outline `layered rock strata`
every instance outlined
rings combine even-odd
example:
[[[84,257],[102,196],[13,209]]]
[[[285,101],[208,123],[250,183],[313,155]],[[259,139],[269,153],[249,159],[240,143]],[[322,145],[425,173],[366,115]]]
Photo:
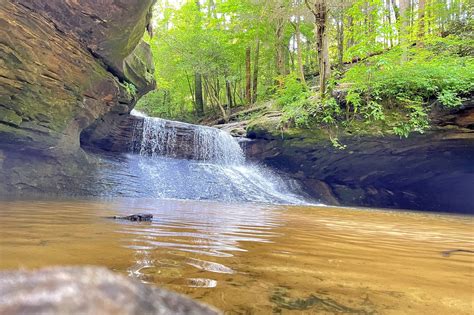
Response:
[[[154,87],[153,64],[149,47],[141,40],[150,17],[152,0],[108,0],[102,1],[84,0],[74,1],[52,0],[13,0],[0,2],[0,177],[0,192],[11,193],[22,191],[54,192],[67,190],[80,186],[80,175],[93,172],[93,164],[81,149],[80,134],[86,129],[93,136],[96,127],[105,123],[111,128],[132,109],[138,97]]]

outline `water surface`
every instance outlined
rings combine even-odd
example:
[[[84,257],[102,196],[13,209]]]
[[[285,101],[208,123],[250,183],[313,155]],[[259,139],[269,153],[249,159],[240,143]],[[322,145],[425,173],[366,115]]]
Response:
[[[442,256],[443,251],[455,249],[474,250],[472,217],[419,213],[310,206],[282,206],[248,203],[223,204],[215,202],[138,199],[115,199],[111,200],[21,201],[0,201],[0,269],[29,268],[56,265],[102,265],[145,282],[154,284],[183,293],[233,314],[305,313],[342,314],[473,314],[474,255],[466,252],[454,252],[448,256]],[[135,223],[106,219],[107,216],[133,213],[148,212],[155,215],[152,223]]]

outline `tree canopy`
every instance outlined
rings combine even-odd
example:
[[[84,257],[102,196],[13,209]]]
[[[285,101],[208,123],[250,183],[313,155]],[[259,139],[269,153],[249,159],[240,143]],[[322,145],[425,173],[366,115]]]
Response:
[[[155,57],[158,88],[142,100],[138,106],[153,115],[184,120],[195,120],[204,115],[218,115],[227,120],[233,107],[244,106],[275,98],[286,122],[303,126],[315,123],[326,124],[357,119],[369,121],[398,121],[392,126],[395,133],[406,136],[410,131],[423,130],[426,125],[426,106],[436,101],[447,107],[460,105],[463,96],[473,92],[473,4],[467,0],[203,0],[187,0],[177,5],[175,1],[159,0],[155,9],[153,38],[148,38]],[[334,89],[345,88],[345,107],[340,106],[334,96]],[[396,114],[389,110],[395,107],[399,108]]]

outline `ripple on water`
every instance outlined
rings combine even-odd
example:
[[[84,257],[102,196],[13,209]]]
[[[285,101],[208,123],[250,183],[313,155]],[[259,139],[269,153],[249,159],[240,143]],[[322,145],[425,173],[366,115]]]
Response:
[[[197,268],[201,270],[209,271],[210,272],[228,274],[233,274],[234,270],[221,264],[214,262],[206,261],[198,259],[190,258],[187,260],[187,264]]]
[[[201,278],[189,278],[187,279],[188,285],[189,287],[202,288],[213,288],[217,286],[217,282],[216,280]]]
[[[360,210],[344,208],[275,206],[254,204],[239,204],[225,205],[220,203],[167,200],[149,200],[120,199],[101,201],[0,202],[0,268],[35,267],[63,264],[89,264],[104,265],[146,282],[155,284],[187,294],[216,306],[224,311],[245,313],[300,312],[316,313],[321,312],[336,313],[342,309],[369,313],[456,314],[472,314],[473,255],[467,252],[457,251],[448,256],[441,254],[447,250],[460,249],[472,250],[474,246],[472,217],[460,217],[414,213]],[[109,220],[103,217],[114,215],[124,215],[139,212],[154,214],[154,221],[141,223]]]

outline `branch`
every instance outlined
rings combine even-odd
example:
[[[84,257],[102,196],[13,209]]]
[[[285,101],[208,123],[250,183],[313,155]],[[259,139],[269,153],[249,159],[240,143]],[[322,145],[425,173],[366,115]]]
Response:
[[[316,16],[318,14],[315,12],[316,11],[312,9],[310,4],[309,4],[308,0],[305,0],[305,4],[307,7],[312,13],[312,14]]]

